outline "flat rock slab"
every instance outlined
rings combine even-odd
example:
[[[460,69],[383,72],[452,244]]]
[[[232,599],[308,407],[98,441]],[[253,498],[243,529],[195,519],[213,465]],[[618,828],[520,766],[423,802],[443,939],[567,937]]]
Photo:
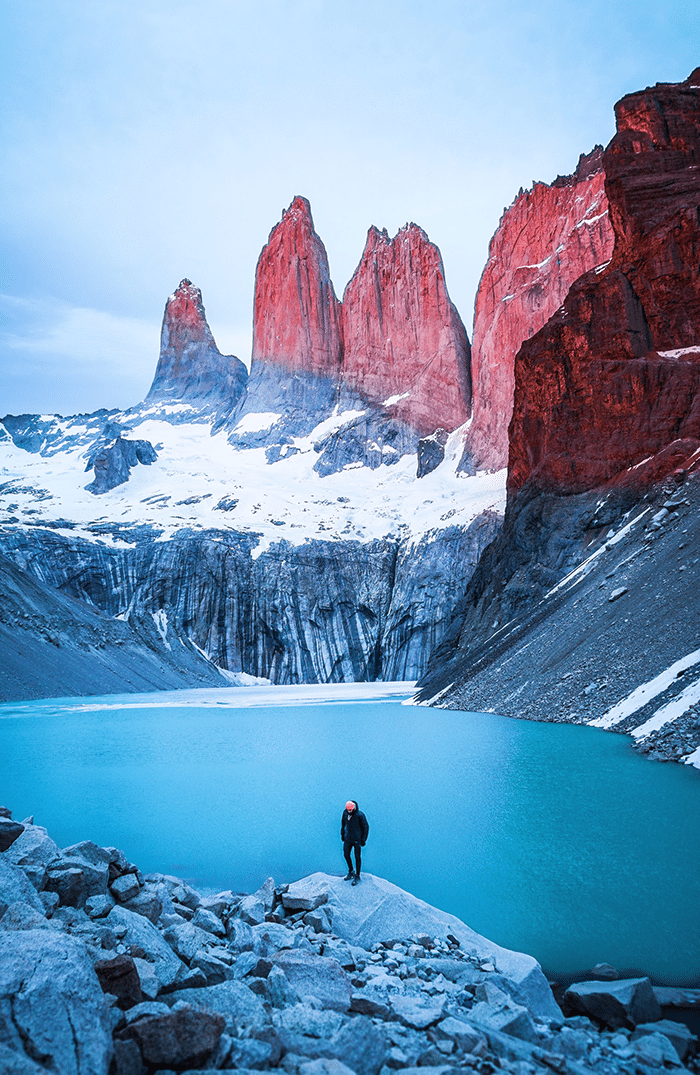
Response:
[[[632,1029],[638,1024],[659,1021],[662,1017],[661,1009],[648,978],[637,978],[604,983],[599,981],[575,983],[567,989],[564,999],[575,1011],[595,1019],[613,1029],[623,1028]]]
[[[660,987],[654,986],[653,990],[658,1002],[661,1006],[665,1006],[690,1009],[695,1008],[700,1008],[700,989],[673,987]]]
[[[459,940],[462,950],[484,961],[491,961],[500,973],[518,985],[519,999],[537,1017],[562,1021],[562,1015],[539,964],[532,956],[502,948],[475,932],[461,920],[428,904],[388,881],[370,874],[363,874],[361,883],[353,887],[338,877],[319,872],[295,882],[289,889],[308,902],[308,907],[324,905],[330,919],[333,932],[351,945],[369,949],[372,944],[393,938],[409,939],[418,935],[445,938],[449,932]]]
[[[302,1000],[314,1000],[323,1007],[343,1012],[350,1010],[352,991],[350,983],[340,964],[335,959],[318,956],[314,953],[296,949],[282,951],[273,957],[273,963],[283,970],[291,986]]]
[[[189,1005],[201,1009],[208,1009],[223,1016],[227,1024],[237,1031],[249,1029],[257,1030],[262,1028],[266,1020],[265,1011],[262,1001],[244,985],[237,981],[226,981],[215,985],[198,988],[187,989],[186,1000]],[[173,996],[173,1000],[182,998],[185,994],[180,993]]]
[[[41,929],[0,934],[0,1040],[19,1056],[42,1057],[46,1069],[66,1075],[107,1075],[113,1053],[108,1007],[84,945],[70,936]]]
[[[445,1002],[444,998],[434,998],[429,1001],[424,1001],[420,998],[409,996],[393,996],[390,1001],[391,1009],[398,1019],[407,1026],[417,1030],[423,1030],[438,1023],[443,1018]]]

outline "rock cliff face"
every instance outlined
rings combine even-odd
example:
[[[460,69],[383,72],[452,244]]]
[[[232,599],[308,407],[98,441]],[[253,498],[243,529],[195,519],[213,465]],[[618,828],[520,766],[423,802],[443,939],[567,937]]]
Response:
[[[582,276],[546,325],[520,348],[515,361],[515,398],[511,425],[507,507],[503,531],[482,559],[457,616],[443,638],[424,684],[426,696],[456,682],[443,703],[514,706],[540,713],[536,701],[527,701],[527,682],[497,701],[494,677],[491,702],[482,696],[484,680],[527,639],[528,660],[545,670],[547,691],[576,653],[567,674],[576,677],[585,637],[607,639],[605,671],[629,662],[637,647],[647,655],[638,677],[650,679],[692,649],[693,637],[681,609],[693,606],[685,585],[679,588],[677,571],[695,570],[680,559],[684,538],[664,550],[660,571],[625,566],[643,553],[647,565],[656,533],[690,502],[684,482],[699,460],[700,437],[700,68],[680,85],[660,85],[625,97],[616,107],[618,130],[602,159],[616,247],[610,265]],[[557,633],[562,622],[562,602],[568,603],[568,618],[580,618],[580,642],[567,639],[554,671],[544,623]],[[572,588],[603,564],[606,572],[590,594],[574,596]],[[665,594],[677,595],[665,613],[663,638],[650,645]],[[583,719],[592,702],[567,715],[552,706],[543,719]],[[642,534],[621,560],[616,548],[635,524]],[[613,576],[626,582],[601,603],[600,591]],[[635,600],[617,600],[627,595],[635,578]],[[595,629],[584,616],[586,603],[595,621]],[[480,689],[470,693],[480,675]]]
[[[613,232],[609,218],[601,147],[597,147],[588,155],[582,155],[574,175],[558,177],[551,185],[536,182],[530,191],[521,191],[512,206],[506,210],[490,243],[488,261],[484,269],[476,298],[472,366],[474,415],[467,439],[467,453],[473,465],[493,469],[505,467],[508,457],[508,430],[513,404],[515,355],[523,342],[533,336],[560,306],[574,280],[612,258]]]
[[[514,417],[510,445],[509,488],[515,492],[532,480],[540,487],[566,494],[594,488],[680,440],[680,456],[689,456],[700,443],[700,223],[697,209],[700,199],[700,69],[681,85],[660,85],[625,97],[616,107],[618,131],[604,154],[606,186],[616,241],[615,252],[608,268],[582,277],[544,329],[524,344],[516,359]],[[680,460],[673,452],[667,464],[671,470]]]
[[[454,527],[425,537],[416,546],[390,538],[370,542],[319,540],[296,546],[282,540],[254,559],[256,536],[228,530],[194,534],[186,529],[169,541],[155,541],[156,535],[122,533],[121,549],[40,530],[28,534],[19,530],[2,538],[7,557],[41,585],[84,603],[82,607],[122,618],[153,649],[181,654],[181,639],[224,669],[265,677],[276,683],[343,682],[418,678],[485,545],[494,538],[501,521],[496,513],[487,513],[465,528]]]
[[[423,436],[432,433],[440,425],[451,431],[469,418],[471,401],[469,341],[461,319],[447,292],[440,252],[419,227],[409,223],[391,240],[386,231],[371,227],[361,260],[343,296],[343,383],[356,389],[366,399],[380,405],[393,398],[388,408]]]
[[[170,401],[183,400],[196,403],[207,402],[228,410],[238,401],[248,376],[245,365],[235,356],[224,356],[219,351],[207,322],[200,290],[185,278],[166,304],[161,333],[160,354],[155,376],[146,399],[156,401]]]

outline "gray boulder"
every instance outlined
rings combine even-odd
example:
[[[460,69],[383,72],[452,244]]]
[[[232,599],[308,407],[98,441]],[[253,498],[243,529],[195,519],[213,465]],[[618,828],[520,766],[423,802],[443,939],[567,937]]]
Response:
[[[3,859],[20,867],[37,890],[43,886],[46,866],[51,862],[60,857],[61,851],[58,846],[48,835],[47,831],[44,827],[32,825],[24,825],[24,831],[4,854]]]
[[[493,987],[489,992],[498,996],[491,995],[488,999],[477,1002],[467,1015],[468,1020],[482,1030],[492,1030],[528,1041],[537,1041],[539,1036],[529,1011],[523,1006],[516,1003],[498,989]]]
[[[286,908],[310,910],[324,904],[335,934],[350,944],[369,949],[374,943],[398,937],[407,939],[426,934],[433,938],[446,938],[448,932],[458,940],[463,951],[484,961],[491,961],[498,971],[518,987],[518,998],[536,1018],[562,1021],[563,1017],[540,966],[533,957],[502,948],[476,933],[459,919],[428,904],[382,878],[364,873],[361,885],[353,888],[338,877],[322,873],[316,873],[292,884],[282,898]],[[289,901],[308,900],[303,907],[292,907]]]
[[[312,999],[322,1007],[344,1012],[350,1009],[352,992],[349,980],[337,960],[321,957],[313,953],[297,949],[281,951],[273,957],[273,963],[284,971],[292,987],[304,1001]]]
[[[642,1035],[630,1043],[637,1060],[646,1065],[650,1065],[656,1068],[673,1067],[681,1067],[681,1062],[676,1049],[667,1036],[658,1032]]]
[[[331,1058],[321,1058],[307,1061],[299,1065],[299,1075],[353,1075],[353,1070],[347,1067],[343,1062],[338,1059],[330,1057]]]
[[[254,895],[249,895],[242,900],[238,909],[238,913],[242,921],[252,926],[259,925],[265,921],[266,913],[265,904]]]
[[[189,923],[182,923],[181,925],[171,926],[164,931],[164,938],[179,957],[190,964],[196,952],[205,947],[212,939],[211,935]]]
[[[35,889],[25,875],[24,871],[7,860],[4,854],[0,860],[0,902],[9,905],[18,902],[26,903],[40,913],[44,913],[43,905]]]
[[[200,906],[196,911],[192,920],[192,926],[203,930],[217,937],[225,937],[226,931],[224,926],[220,918],[210,910]]]
[[[187,1002],[192,1006],[217,1012],[225,1018],[227,1024],[236,1032],[261,1029],[266,1021],[265,1011],[262,1000],[240,982],[232,980],[201,988],[187,989]]]
[[[358,1075],[377,1075],[383,1064],[387,1051],[388,1045],[385,1037],[368,1017],[358,1016],[347,1023],[329,1042],[332,1053]]]
[[[284,949],[295,947],[295,941],[299,935],[292,930],[279,923],[268,922],[252,927],[254,941],[254,951],[261,956],[268,956]]]
[[[237,918],[233,918],[228,920],[226,934],[232,946],[240,951],[249,951],[254,949],[255,941],[255,935],[250,925]]]
[[[686,1024],[667,1019],[663,1019],[656,1022],[645,1024],[639,1024],[631,1035],[632,1042],[646,1035],[658,1033],[664,1035],[672,1044],[678,1055],[679,1059],[683,1062],[698,1040]]]
[[[280,1031],[292,1032],[301,1035],[312,1038],[328,1040],[338,1033],[348,1020],[342,1013],[328,1009],[320,1010],[303,1003],[298,1003],[279,1012],[275,1011],[272,1016],[275,1027]]]
[[[470,1053],[485,1039],[474,1026],[461,1019],[450,1016],[438,1023],[436,1032],[439,1038],[444,1038],[454,1041],[460,1050],[466,1053]]]
[[[335,880],[326,874],[318,873],[290,884],[287,889],[281,896],[284,908],[292,912],[303,911],[310,911],[315,909],[328,901],[329,895],[329,887],[328,882]]]
[[[268,999],[271,1005],[275,1008],[283,1008],[299,1003],[299,997],[297,993],[291,986],[287,977],[282,969],[278,967],[273,967],[267,977],[266,982],[266,990]]]
[[[12,930],[16,931],[38,929],[52,929],[51,925],[45,917],[43,913],[38,911],[34,906],[22,901],[17,901],[9,906],[5,912],[0,918],[0,929],[7,931]]]
[[[140,887],[136,876],[132,873],[127,873],[116,878],[109,887],[112,894],[115,898],[121,902],[125,902],[139,895]]]
[[[98,919],[106,917],[110,912],[114,905],[114,901],[109,895],[98,895],[89,897],[86,901],[85,906],[86,913],[93,919]]]
[[[153,964],[155,972],[162,986],[172,985],[180,972],[186,969],[180,960],[156,928],[148,919],[117,904],[104,921],[118,935],[123,931],[125,945],[137,945],[144,950],[148,958]]]
[[[599,981],[575,983],[568,988],[564,996],[564,1001],[572,1010],[595,1019],[613,1029],[622,1028],[633,1029],[637,1024],[657,1021],[662,1018],[662,1012],[648,978],[640,978],[606,982]]]
[[[17,840],[24,830],[24,825],[9,818],[0,817],[0,852],[4,852],[8,850],[15,841]]]
[[[70,936],[42,930],[0,934],[0,1041],[20,1056],[41,1057],[44,1068],[65,1075],[107,1075],[113,1054],[108,1007],[84,945]]]
[[[415,996],[392,995],[390,999],[390,1006],[395,1016],[405,1025],[417,1030],[424,1030],[436,1024],[443,1018],[445,1002],[444,997],[427,998],[423,999]]]

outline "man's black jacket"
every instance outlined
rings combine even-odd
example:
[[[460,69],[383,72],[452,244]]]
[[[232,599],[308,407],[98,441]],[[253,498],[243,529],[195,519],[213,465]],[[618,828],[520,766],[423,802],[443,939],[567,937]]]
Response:
[[[344,842],[348,842],[354,844],[358,843],[364,846],[368,837],[369,829],[369,825],[365,815],[358,808],[356,803],[354,812],[350,813],[346,810],[343,811],[341,822],[341,838]]]

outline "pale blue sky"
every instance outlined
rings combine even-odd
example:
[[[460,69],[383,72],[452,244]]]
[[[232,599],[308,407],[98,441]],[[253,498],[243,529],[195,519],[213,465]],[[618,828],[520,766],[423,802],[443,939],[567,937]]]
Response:
[[[248,362],[255,263],[269,232],[296,193],[308,196],[340,296],[359,259],[371,223],[394,232],[409,219],[418,222],[442,250],[449,290],[471,334],[474,294],[492,232],[520,187],[573,170],[579,154],[614,134],[613,103],[624,94],[658,81],[683,80],[700,61],[700,6],[696,0],[541,0],[334,2],[327,0],[119,0],[4,0],[0,15],[0,151],[4,190],[0,205],[0,413],[42,410],[66,413],[132,404],[145,394],[155,369],[163,303],[184,275],[200,286],[217,344]]]

